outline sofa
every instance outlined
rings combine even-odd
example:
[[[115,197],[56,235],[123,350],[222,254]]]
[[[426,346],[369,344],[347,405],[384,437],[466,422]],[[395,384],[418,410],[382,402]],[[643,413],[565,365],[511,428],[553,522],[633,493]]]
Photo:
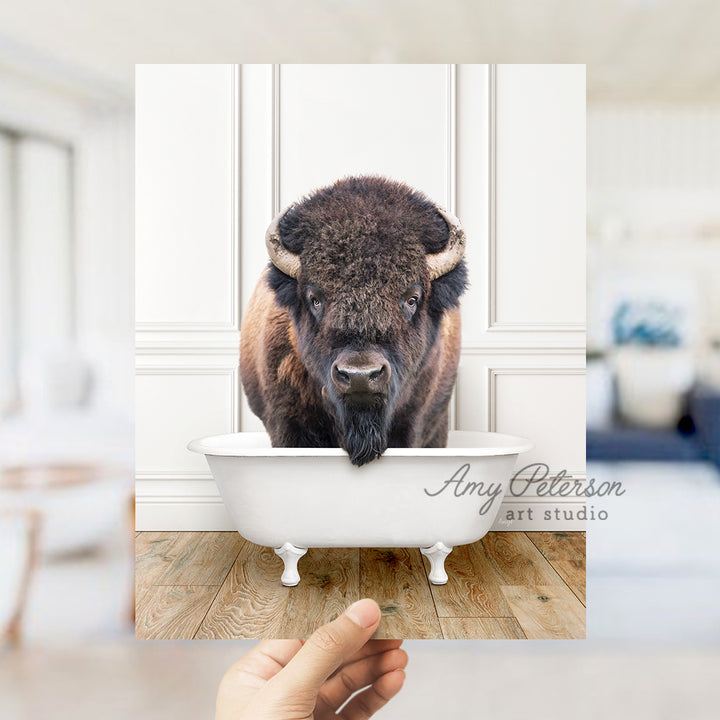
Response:
[[[587,429],[586,448],[588,461],[711,461],[720,468],[720,389],[703,384],[696,384],[686,396],[686,412],[675,427],[665,429],[645,428],[625,425],[618,419],[607,429]]]

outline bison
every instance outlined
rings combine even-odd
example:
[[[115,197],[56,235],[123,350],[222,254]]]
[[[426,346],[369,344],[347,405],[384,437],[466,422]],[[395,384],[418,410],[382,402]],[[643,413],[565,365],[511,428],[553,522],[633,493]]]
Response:
[[[460,348],[460,320],[459,299],[466,286],[465,235],[457,219],[408,185],[378,176],[347,177],[296,202],[274,219],[265,236],[271,262],[261,276],[245,313],[241,329],[240,375],[251,410],[261,418],[275,447],[342,447],[358,467],[378,457],[389,447],[444,447],[448,436],[448,405],[457,372]]]

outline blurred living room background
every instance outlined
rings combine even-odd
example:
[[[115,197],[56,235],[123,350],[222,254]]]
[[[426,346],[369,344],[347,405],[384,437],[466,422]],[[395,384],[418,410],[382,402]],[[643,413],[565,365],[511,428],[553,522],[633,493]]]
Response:
[[[0,558],[3,570],[0,585],[0,628],[26,642],[48,641],[54,637],[89,637],[128,625],[131,589],[130,538],[133,471],[132,296],[132,95],[129,88],[122,92],[57,65],[38,53],[12,45],[0,68],[0,449]]]
[[[132,256],[132,108],[134,62],[277,61],[432,62],[453,58],[465,62],[574,62],[588,65],[588,472],[599,479],[620,479],[627,493],[616,500],[587,500],[610,517],[588,525],[589,638],[586,643],[408,643],[411,663],[405,688],[385,717],[467,717],[468,703],[482,703],[492,717],[604,717],[622,702],[623,716],[706,718],[720,691],[712,675],[720,642],[720,480],[719,469],[720,226],[720,5],[712,0],[613,0],[592,5],[565,0],[447,1],[441,15],[433,2],[305,2],[302,33],[286,3],[130,1],[116,6],[79,0],[58,3],[30,0],[0,8],[0,638],[0,714],[4,717],[167,717],[176,720],[208,714],[222,669],[251,646],[246,642],[185,645],[133,643],[131,526],[133,378]],[[448,679],[445,691],[437,692],[438,662]],[[546,688],[562,681],[563,703]]]
[[[588,563],[593,610],[590,631],[604,637],[673,637],[685,640],[720,637],[718,609],[712,598],[720,588],[720,535],[715,518],[720,517],[720,283],[720,107],[706,87],[693,95],[687,87],[679,99],[668,86],[667,97],[659,89],[655,97],[618,101],[611,98],[588,104],[588,260],[587,453],[589,477],[622,482],[627,494],[613,501],[604,500],[609,520],[590,528]]]

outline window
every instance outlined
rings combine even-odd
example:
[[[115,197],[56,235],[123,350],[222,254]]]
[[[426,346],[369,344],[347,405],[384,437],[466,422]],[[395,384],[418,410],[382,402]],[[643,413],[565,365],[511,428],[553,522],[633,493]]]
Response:
[[[23,378],[28,385],[27,391],[32,395],[35,376],[34,368],[46,363],[58,353],[72,346],[75,334],[75,276],[73,210],[73,152],[70,146],[44,138],[0,129],[0,416],[9,414],[18,406]]]

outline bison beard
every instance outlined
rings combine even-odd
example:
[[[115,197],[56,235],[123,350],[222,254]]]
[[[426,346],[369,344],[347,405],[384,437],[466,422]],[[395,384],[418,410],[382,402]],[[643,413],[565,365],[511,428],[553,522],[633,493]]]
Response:
[[[360,406],[343,401],[339,403],[339,419],[343,432],[342,445],[354,465],[361,466],[381,456],[387,450],[389,433],[387,408],[384,399],[379,399],[371,404]]]

